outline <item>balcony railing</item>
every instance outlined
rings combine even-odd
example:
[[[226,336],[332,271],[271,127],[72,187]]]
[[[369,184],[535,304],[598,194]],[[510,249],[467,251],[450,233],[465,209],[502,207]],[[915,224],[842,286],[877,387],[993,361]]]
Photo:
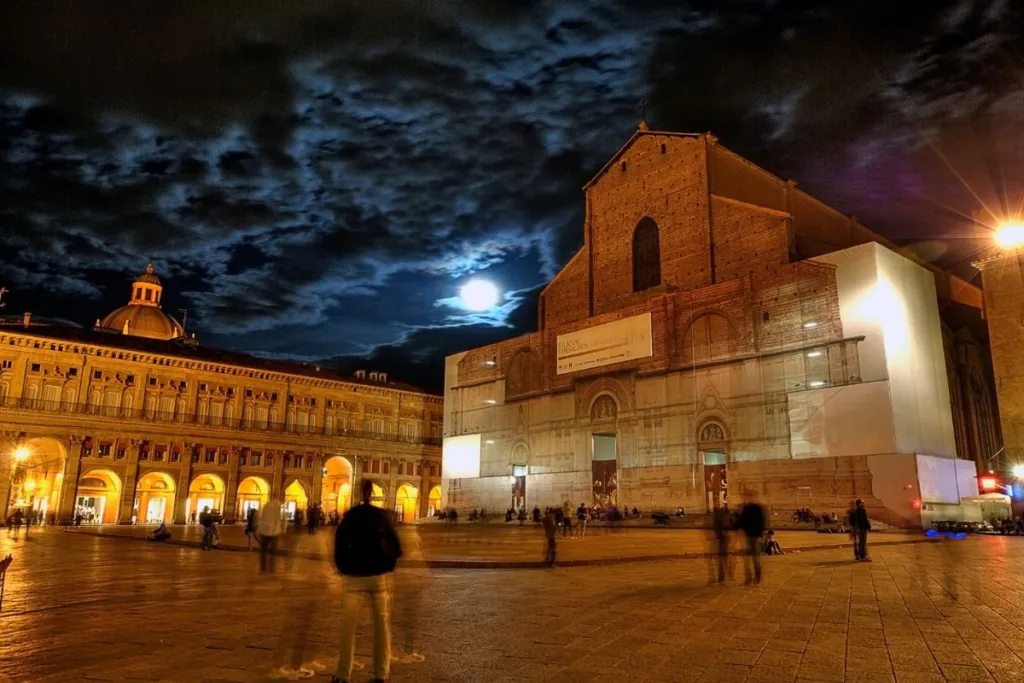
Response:
[[[38,412],[72,415],[86,415],[165,424],[191,424],[254,432],[308,435],[313,436],[354,438],[419,445],[440,446],[440,438],[403,435],[392,433],[339,428],[335,425],[320,425],[312,426],[293,423],[263,421],[241,417],[229,417],[183,412],[165,412],[143,408],[87,404],[22,397],[18,398],[6,397],[0,400],[0,408],[28,410]]]

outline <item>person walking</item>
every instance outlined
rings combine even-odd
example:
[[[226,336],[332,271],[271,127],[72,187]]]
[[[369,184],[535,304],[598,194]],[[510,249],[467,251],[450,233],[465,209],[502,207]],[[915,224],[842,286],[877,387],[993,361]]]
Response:
[[[712,527],[713,533],[715,566],[717,570],[717,583],[724,583],[729,563],[729,547],[730,513],[726,504],[715,509],[712,515]],[[714,568],[709,579],[709,584],[714,583],[715,579]]]
[[[361,490],[361,504],[346,512],[336,531],[334,557],[336,567],[343,576],[342,599],[342,622],[338,665],[331,683],[349,683],[353,664],[355,629],[361,601],[365,598],[371,603],[374,628],[373,682],[382,683],[389,677],[391,660],[390,607],[390,576],[402,554],[400,541],[388,514],[370,503],[372,492],[372,480],[363,480]]]
[[[556,517],[556,512],[550,508],[548,508],[543,518],[543,525],[546,541],[546,546],[545,563],[550,567],[554,567],[556,562],[556,536],[558,525]]]
[[[198,519],[203,531],[202,533],[201,550],[212,550],[215,533],[214,528],[214,516],[211,512],[209,506],[204,506],[203,510],[199,515]]]
[[[319,507],[315,504],[310,507],[307,513],[308,514],[307,523],[307,531],[308,535],[315,535],[316,533],[319,522]]]
[[[864,503],[863,499],[857,499],[854,508],[850,514],[850,525],[851,531],[854,536],[854,556],[856,561],[870,562],[867,552],[867,537],[868,533],[871,529],[870,523]]]
[[[753,581],[759,584],[762,578],[761,569],[762,539],[765,529],[765,515],[762,506],[748,497],[742,508],[739,516],[738,525],[743,532],[746,542],[746,549],[744,562],[745,584],[749,585]]]
[[[19,508],[14,511],[14,512],[9,519],[9,523],[8,536],[16,540],[20,537],[20,531],[24,517],[23,511]],[[13,531],[13,537],[12,534],[12,529]]]
[[[576,511],[577,523],[577,535],[580,539],[584,538],[585,534],[587,518],[588,514],[585,505],[581,502]]]
[[[260,545],[260,573],[273,573],[274,565],[274,555],[276,551],[279,538],[283,531],[282,512],[282,505],[276,496],[271,496],[269,500],[264,504],[259,513],[259,518],[257,529]]]
[[[257,534],[257,512],[256,508],[250,507],[246,513],[246,524],[244,532],[247,538],[247,545],[248,551],[252,552],[252,543]]]

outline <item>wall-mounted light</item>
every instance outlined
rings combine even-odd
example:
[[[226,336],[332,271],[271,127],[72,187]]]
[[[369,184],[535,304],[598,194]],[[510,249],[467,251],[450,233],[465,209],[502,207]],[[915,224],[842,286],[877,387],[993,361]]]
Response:
[[[497,401],[493,399],[488,399],[484,400],[484,403],[488,405],[493,405],[497,403]]]
[[[487,440],[486,439],[485,444],[492,445],[495,443],[494,440]]]
[[[810,358],[816,358],[821,356],[823,352],[815,350],[817,351],[812,351],[808,353],[807,352],[807,357]]]
[[[492,359],[491,359],[484,361],[483,365],[488,366],[496,366],[496,360]]]
[[[803,324],[803,328],[808,329],[812,329],[817,327],[819,322],[815,321],[808,321],[804,323]]]
[[[819,388],[825,386],[825,382],[821,380],[816,380],[809,382],[809,387],[814,388]]]

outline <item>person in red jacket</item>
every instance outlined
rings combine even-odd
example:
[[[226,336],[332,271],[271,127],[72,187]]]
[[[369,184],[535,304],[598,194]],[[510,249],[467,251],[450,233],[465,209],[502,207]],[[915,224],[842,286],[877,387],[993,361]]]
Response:
[[[361,601],[367,598],[371,604],[374,624],[373,681],[381,683],[389,677],[391,656],[389,603],[391,591],[390,576],[402,554],[400,542],[388,513],[370,504],[373,484],[371,480],[363,480],[361,489],[362,503],[345,513],[336,531],[334,557],[336,567],[343,576],[342,613],[342,625],[338,666],[331,683],[347,683],[350,679],[353,661],[355,628]]]

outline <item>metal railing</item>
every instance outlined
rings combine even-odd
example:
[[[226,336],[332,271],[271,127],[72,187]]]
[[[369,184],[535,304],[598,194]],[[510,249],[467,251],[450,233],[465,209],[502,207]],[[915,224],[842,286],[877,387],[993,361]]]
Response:
[[[262,421],[255,418],[218,416],[207,413],[202,414],[176,411],[171,412],[142,408],[90,404],[22,397],[5,397],[0,400],[0,408],[17,409],[71,415],[86,415],[165,424],[190,424],[253,432],[263,432],[317,436],[354,438],[419,445],[440,446],[441,442],[439,438],[344,428],[326,424],[312,426],[295,423]]]

